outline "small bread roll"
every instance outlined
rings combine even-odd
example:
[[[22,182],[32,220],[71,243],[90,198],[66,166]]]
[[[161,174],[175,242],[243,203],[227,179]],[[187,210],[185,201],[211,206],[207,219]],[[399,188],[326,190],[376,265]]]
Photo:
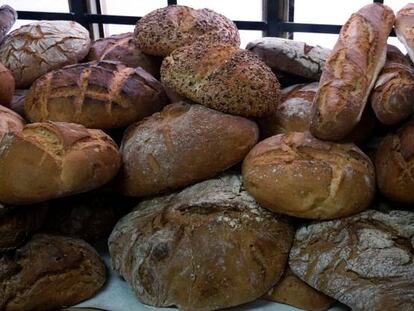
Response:
[[[286,134],[274,136],[262,141],[252,149],[244,160],[242,169],[245,188],[262,206],[277,212],[297,217],[316,219],[328,219],[341,217],[359,212],[367,208],[372,200],[375,192],[375,177],[373,165],[367,156],[353,144],[339,144],[321,141],[315,138],[308,132],[301,133],[294,132]]]

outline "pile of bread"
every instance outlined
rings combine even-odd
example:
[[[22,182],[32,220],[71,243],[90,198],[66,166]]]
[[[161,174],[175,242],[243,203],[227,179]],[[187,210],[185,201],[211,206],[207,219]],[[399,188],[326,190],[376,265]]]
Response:
[[[261,38],[241,50],[238,30],[231,20],[209,9],[196,10],[183,6],[170,6],[153,11],[139,20],[134,32],[91,41],[87,30],[73,21],[38,21],[8,33],[17,16],[9,6],[0,7],[0,186],[0,311],[54,310],[69,307],[96,294],[105,285],[106,267],[90,243],[107,238],[112,268],[125,279],[141,302],[158,307],[173,306],[190,311],[223,309],[263,298],[288,304],[307,310],[328,310],[337,300],[355,310],[414,310],[414,150],[414,121],[408,120],[414,112],[414,4],[409,4],[396,14],[385,5],[374,3],[362,8],[348,19],[333,50],[279,38]],[[386,43],[393,26],[409,55]]]

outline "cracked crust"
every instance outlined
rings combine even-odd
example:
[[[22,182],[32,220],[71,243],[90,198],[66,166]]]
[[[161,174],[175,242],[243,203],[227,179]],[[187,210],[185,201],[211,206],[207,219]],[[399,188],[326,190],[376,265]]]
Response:
[[[28,243],[12,254],[4,255],[0,259],[0,309],[6,311],[44,311],[53,310],[76,304],[94,295],[105,283],[106,273],[103,261],[92,247],[84,241],[65,237],[37,234]]]
[[[391,310],[412,311],[414,303],[414,213],[403,211],[393,211],[386,213],[370,210],[351,217],[330,221],[306,225],[297,230],[294,243],[289,256],[289,265],[294,273],[313,287],[338,300],[356,311],[387,311]]]
[[[109,248],[113,268],[125,278],[141,302],[160,307],[175,306],[184,311],[205,311],[225,308],[255,300],[268,291],[279,279],[283,273],[293,234],[293,230],[284,219],[261,208],[243,188],[240,176],[228,175],[205,181],[187,188],[180,192],[146,201],[139,204],[134,211],[120,220],[114,229],[109,240]]]
[[[372,200],[375,192],[375,174],[373,165],[367,156],[353,144],[338,144],[321,141],[315,138],[308,132],[301,133],[294,132],[271,137],[259,143],[252,149],[244,160],[242,169],[245,188],[262,206],[277,212],[297,217],[316,219],[330,219],[349,215],[360,212],[368,207]]]
[[[240,39],[238,30],[235,24],[228,18],[209,9],[204,9],[196,10],[186,6],[175,5],[171,5],[164,8],[157,9],[141,18],[136,25],[134,34],[136,43],[139,49],[145,53],[152,55],[167,56],[176,49],[185,46],[190,45],[196,41],[208,44],[223,43],[236,47],[240,47]]]
[[[0,7],[0,45],[2,42],[7,34],[14,24],[17,18],[17,12],[11,7],[7,5],[4,5]]]

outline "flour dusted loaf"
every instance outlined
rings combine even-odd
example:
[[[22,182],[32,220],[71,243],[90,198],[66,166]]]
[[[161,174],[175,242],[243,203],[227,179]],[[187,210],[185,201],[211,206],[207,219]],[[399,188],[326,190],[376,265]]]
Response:
[[[214,43],[225,43],[235,47],[240,47],[240,38],[238,30],[235,24],[228,18],[209,9],[202,9],[196,10],[187,6],[171,5],[166,7],[155,10],[141,18],[137,23],[134,33],[137,46],[143,52],[152,55],[166,56],[172,53],[175,49],[192,44],[197,41],[209,44]]]
[[[240,176],[228,175],[196,184],[177,193],[141,202],[134,211],[120,220],[114,229],[109,240],[109,248],[113,268],[123,276],[143,303],[159,307],[176,306],[181,310],[202,311],[221,309],[252,301],[266,293],[280,278],[284,270],[294,230],[282,218],[261,208],[243,188]]]
[[[30,89],[25,99],[25,114],[33,122],[39,122],[48,120],[79,123],[89,128],[97,128],[101,129],[125,127],[154,113],[161,110],[163,106],[167,104],[168,100],[161,84],[153,77],[141,68],[130,68],[118,62],[106,61],[99,61],[68,66],[59,70],[50,72],[37,80]]]
[[[414,239],[414,213],[405,211],[392,211],[388,213],[370,210],[351,217],[330,221],[305,225],[296,232],[294,244],[290,254],[289,264],[294,273],[313,287],[338,300],[356,311],[387,311],[391,310],[412,311],[414,304]]]
[[[207,45],[201,42],[197,42],[192,45],[175,50],[172,54],[164,59],[161,68],[161,79],[164,84],[183,96],[193,101],[214,109],[224,112],[249,117],[255,117],[267,115],[275,111],[280,99],[280,85],[270,68],[266,65],[252,52],[244,50],[225,44],[215,44]]]
[[[4,204],[26,204],[38,202],[95,189],[111,180],[115,175],[120,167],[121,161],[117,146],[110,137],[101,131],[89,129],[77,124],[47,122],[49,123],[34,123],[25,126],[21,132],[8,132],[0,142],[0,202]]]
[[[414,24],[414,3],[409,3],[397,12],[395,22],[395,31],[398,38],[403,44],[407,50],[410,59],[414,62],[414,36],[413,32]]]
[[[15,81],[12,74],[11,73],[4,65],[0,63],[0,105],[9,106],[10,106],[11,102],[12,102],[13,96],[15,89]]]
[[[17,13],[13,8],[8,5],[4,5],[0,7],[0,45],[2,41],[3,41],[7,34],[14,24],[17,18]]]
[[[374,168],[369,158],[358,148],[353,144],[339,144],[321,141],[315,138],[308,132],[301,133],[294,132],[271,137],[262,141],[253,148],[244,160],[242,169],[245,188],[262,206],[277,212],[303,218],[320,219],[328,219],[346,216],[359,212],[367,208],[373,198],[375,190],[375,176]]]
[[[0,309],[6,311],[43,311],[54,310],[73,305],[94,295],[105,284],[106,273],[103,261],[92,247],[83,241],[66,237],[38,234],[33,237],[27,244],[20,248],[16,252],[4,255],[0,259]]]
[[[255,123],[245,118],[229,115],[198,105],[192,105],[183,102],[169,105],[162,111],[130,127],[125,133],[121,147],[121,151],[124,163],[120,180],[122,190],[125,194],[133,196],[146,196],[177,189],[214,176],[241,161],[258,140],[258,129]]]
[[[23,118],[19,115],[13,111],[5,107],[0,105],[0,145],[2,139],[8,132],[12,132],[16,133],[20,132],[24,128],[25,122]]]
[[[342,140],[355,126],[359,122],[371,90],[385,62],[387,45],[387,39],[394,23],[394,13],[390,8],[381,4],[375,3],[364,6],[356,13],[352,15],[342,28],[337,42],[325,65],[320,81],[320,86],[316,96],[311,127],[311,131],[314,136],[326,140]]]

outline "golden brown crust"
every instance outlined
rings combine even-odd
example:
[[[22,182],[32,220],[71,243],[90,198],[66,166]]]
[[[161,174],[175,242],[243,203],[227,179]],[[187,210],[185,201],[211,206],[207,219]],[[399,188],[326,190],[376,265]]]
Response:
[[[412,61],[414,61],[414,34],[413,30],[414,24],[414,3],[409,3],[397,12],[395,20],[395,31],[398,38],[404,45],[407,50],[408,54]]]
[[[11,103],[15,89],[15,81],[12,74],[11,73],[1,62],[0,64],[0,105],[3,105],[9,107]]]
[[[25,102],[25,109],[26,115],[32,122],[53,121],[72,122],[81,124],[89,128],[98,128],[103,129],[125,127],[150,115],[160,110],[168,101],[167,97],[161,84],[153,77],[141,68],[129,68],[119,62],[105,61],[98,61],[69,66],[49,73],[36,80],[27,94]]]
[[[23,118],[19,115],[13,111],[5,107],[0,105],[0,143],[3,138],[8,132],[21,132],[25,124],[25,122]]]
[[[327,60],[321,77],[319,90],[316,96],[311,127],[312,134],[320,139],[333,140],[341,140],[352,130],[359,121],[366,104],[367,99],[377,77],[385,62],[386,55],[387,39],[394,22],[394,13],[390,8],[381,4],[376,3],[365,6],[352,16],[342,28],[339,38],[331,54]]]
[[[157,9],[141,18],[136,25],[134,34],[137,46],[145,53],[152,55],[166,56],[176,49],[193,43],[197,41],[207,43],[224,43],[236,47],[240,47],[240,39],[237,27],[233,22],[224,16],[209,9],[204,9],[196,10],[186,6],[175,5],[171,5],[164,8]]]
[[[201,42],[197,42],[192,45],[175,50],[171,55],[165,58],[161,67],[161,79],[164,84],[186,98],[206,106],[223,112],[250,117],[267,115],[274,112],[280,100],[280,85],[270,68],[261,61],[256,55],[249,51],[243,50],[224,44],[218,44],[206,45]]]

